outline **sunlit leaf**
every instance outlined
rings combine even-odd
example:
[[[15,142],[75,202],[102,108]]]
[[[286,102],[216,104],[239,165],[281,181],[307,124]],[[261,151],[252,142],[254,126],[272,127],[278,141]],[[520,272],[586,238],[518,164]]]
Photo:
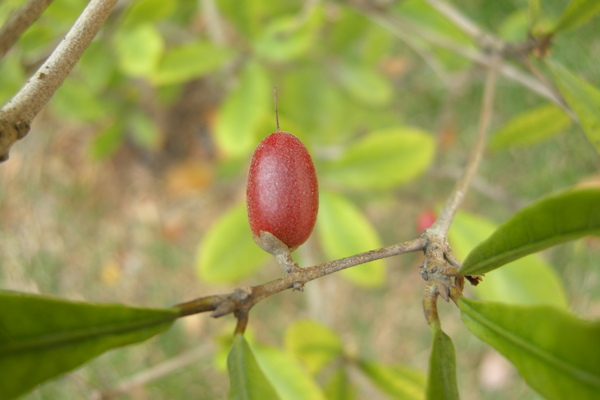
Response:
[[[356,100],[371,106],[382,106],[388,103],[392,97],[392,87],[384,75],[371,68],[365,66],[343,63],[336,66],[336,77],[344,89]]]
[[[544,198],[520,210],[501,226],[487,239],[476,247],[466,258],[459,272],[466,275],[485,273],[517,259],[544,249],[585,236],[600,234],[600,189],[584,189],[580,190],[572,190]]]
[[[325,169],[326,177],[336,184],[341,184],[347,187],[364,190],[369,189],[386,189],[406,183],[423,173],[432,161],[435,149],[435,142],[431,134],[412,128],[402,127],[373,132],[358,140],[347,149],[340,159],[333,162]]]
[[[291,325],[286,331],[285,336],[285,346],[294,356],[302,361],[306,366],[309,372],[316,374],[332,361],[343,354],[343,345],[339,336],[327,326],[312,320],[298,320]]]
[[[365,251],[381,247],[380,240],[375,230],[371,224],[358,208],[343,197],[324,190],[321,191],[319,216],[317,222],[318,233],[325,253],[328,259],[336,259],[350,256]],[[372,287],[381,285],[385,278],[385,267],[382,259],[342,270],[341,275],[357,285]]]
[[[536,143],[562,131],[570,125],[570,118],[566,112],[559,106],[552,104],[546,104],[518,115],[494,133],[490,142],[490,147],[495,149],[530,145]]]
[[[450,337],[448,336],[438,327],[433,329],[434,333],[433,342],[430,358],[428,379],[426,393],[427,400],[459,400],[459,395],[456,377],[456,359],[454,346]]]
[[[272,399],[277,400],[279,397],[259,366],[250,347],[242,335],[238,334],[234,336],[232,348],[227,360],[230,383],[229,400],[235,400]]]
[[[301,22],[297,15],[281,17],[269,22],[266,27],[262,30],[260,35],[254,44],[258,55],[267,59],[274,61],[287,61],[295,59],[302,56],[310,49],[314,42],[316,37],[317,29],[322,19],[321,7],[314,7],[310,17]]]
[[[232,50],[222,47],[216,46],[206,42],[194,42],[171,49],[165,53],[152,77],[152,83],[159,85],[173,84],[183,82],[200,77],[219,68],[232,58],[234,54]]]
[[[548,399],[597,399],[600,392],[600,348],[597,341],[600,336],[600,322],[580,319],[563,311],[547,306],[520,306],[481,302],[461,298],[458,303],[464,323],[476,336],[496,349],[515,365],[523,379],[533,388]]]
[[[155,27],[151,24],[143,24],[131,29],[120,29],[115,37],[115,46],[117,53],[117,61],[120,68],[125,74],[137,77],[150,77],[156,68],[164,50],[164,42],[162,37]]]
[[[358,365],[362,372],[371,379],[372,382],[383,392],[395,399],[408,400],[421,400],[425,398],[426,378],[424,373],[409,367],[400,365],[386,365],[372,361],[359,361]]]
[[[250,275],[263,265],[269,256],[269,254],[260,249],[253,240],[248,222],[245,204],[240,204],[230,210],[218,219],[203,239],[198,249],[197,268],[199,276],[202,280],[211,283],[231,283],[236,282]]]
[[[567,304],[567,299],[564,287],[558,275],[551,266],[544,261],[538,254],[533,254],[511,262],[503,267],[487,273],[482,282],[475,287],[470,288],[480,300],[497,301],[518,304],[546,304],[565,308]],[[455,217],[449,233],[449,240],[455,254],[459,259],[463,259],[478,245],[485,240],[497,229],[497,225],[481,217],[463,212],[458,212]]]
[[[325,400],[325,396],[320,388],[305,367],[295,358],[290,354],[277,348],[263,345],[256,345],[253,349],[257,362],[267,378],[281,399],[292,400]]]
[[[123,24],[128,27],[149,22],[154,22],[167,17],[174,11],[177,1],[152,0],[138,0],[130,6],[124,18]]]
[[[550,66],[557,83],[560,91],[571,108],[577,116],[582,127],[586,134],[589,141],[596,149],[600,154],[600,90],[579,78],[557,62],[551,62]],[[600,1],[596,4],[600,5]]]
[[[256,63],[249,62],[242,73],[238,85],[228,96],[220,109],[216,126],[216,139],[220,149],[227,155],[235,156],[251,152],[258,143],[256,130],[259,125],[264,114],[271,109],[272,89],[267,74],[263,67]],[[266,136],[270,132],[266,132],[262,135]]]
[[[134,308],[113,304],[93,304],[7,291],[0,291],[0,383],[3,399],[12,399],[30,390],[41,382],[69,371],[108,350],[125,345],[143,341],[167,329],[178,314],[175,310]]]
[[[574,28],[583,24],[593,17],[600,11],[600,2],[597,0],[571,0],[565,11],[563,13],[552,31],[556,32]]]

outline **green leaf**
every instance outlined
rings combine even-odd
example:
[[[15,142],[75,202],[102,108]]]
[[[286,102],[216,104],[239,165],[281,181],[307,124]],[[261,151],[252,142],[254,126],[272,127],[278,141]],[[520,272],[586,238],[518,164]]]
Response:
[[[470,288],[479,299],[518,304],[546,304],[564,308],[567,307],[567,299],[564,287],[559,277],[552,267],[544,261],[540,255],[534,254],[514,261],[503,267],[487,273],[484,279],[478,286]],[[464,259],[476,246],[487,238],[497,229],[497,225],[481,217],[462,212],[458,212],[455,216],[449,235],[449,240],[456,256],[460,259]]]
[[[571,120],[567,113],[559,106],[552,104],[547,104],[527,111],[518,115],[493,134],[490,143],[490,147],[494,149],[532,145],[550,137],[562,131],[568,127]]]
[[[331,164],[325,172],[330,180],[350,188],[365,190],[370,189],[388,189],[408,182],[417,177],[428,168],[433,159],[435,148],[435,141],[431,135],[421,130],[406,127],[402,127],[372,132],[350,146],[340,159]]]
[[[254,356],[250,347],[242,335],[238,334],[234,336],[232,348],[227,360],[230,384],[229,400],[279,399],[279,397],[259,366]]]
[[[254,347],[254,352],[259,365],[265,375],[279,395],[280,399],[293,400],[325,400],[325,396],[320,388],[304,366],[300,364],[296,358],[286,352],[271,346],[258,345]]]
[[[412,368],[400,365],[394,366],[384,365],[376,362],[366,361],[359,361],[358,365],[362,372],[366,374],[378,388],[388,395],[395,399],[408,400],[420,400],[424,399],[426,384],[426,378],[425,374]]]
[[[118,64],[122,72],[133,77],[150,77],[155,70],[164,51],[164,42],[162,37],[155,27],[151,24],[147,23],[131,29],[120,29],[115,37],[116,42],[115,46],[117,53],[117,58]]]
[[[570,107],[578,117],[579,121],[589,140],[599,153],[600,151],[600,90],[579,78],[564,67],[556,62],[549,63],[559,89]]]
[[[52,98],[51,105],[54,111],[64,119],[72,119],[77,121],[90,122],[98,122],[110,116],[110,111],[111,103],[91,91],[84,84],[73,79],[67,79]]]
[[[514,364],[525,381],[547,399],[597,399],[600,392],[600,348],[597,343],[600,336],[600,322],[580,319],[563,311],[546,306],[518,306],[474,301],[462,297],[458,303],[465,324],[476,336],[496,349]]]
[[[448,336],[439,328],[433,328],[434,333],[432,349],[431,353],[426,394],[426,398],[430,400],[446,400],[459,399],[459,395],[456,377],[456,364],[454,347],[451,338]]]
[[[392,98],[393,90],[389,82],[384,75],[367,66],[355,65],[345,63],[337,65],[336,72],[336,77],[339,81],[342,87],[356,100],[370,106],[383,106],[389,103]]]
[[[90,145],[88,152],[91,158],[96,161],[104,159],[115,153],[122,143],[124,137],[123,132],[123,124],[119,121],[114,123],[113,123],[108,127],[97,134]]]
[[[534,28],[539,20],[541,12],[541,6],[540,1],[542,0],[528,0],[528,8],[527,12],[529,24],[530,27]]]
[[[152,0],[137,0],[128,10],[124,18],[123,24],[128,27],[151,22],[155,22],[161,19],[167,18],[174,10],[177,3],[176,1]]]
[[[381,242],[374,228],[360,210],[342,196],[324,190],[321,191],[319,217],[317,221],[317,226],[324,252],[328,259],[337,259],[350,256],[358,253],[381,247]],[[377,260],[340,271],[342,276],[354,283],[361,286],[372,287],[380,286],[385,281],[385,266],[383,260]]]
[[[20,55],[16,52],[10,52],[5,55],[0,64],[0,102],[3,104],[15,95],[19,90],[26,79],[23,67],[21,65]]]
[[[593,17],[594,15],[600,11],[600,2],[597,0],[571,0],[567,8],[563,13],[552,31],[555,32],[562,31],[574,28],[583,24]]]
[[[75,75],[85,83],[85,87],[89,92],[98,93],[109,85],[116,70],[114,59],[114,52],[112,47],[105,42],[93,41],[86,50],[76,67],[77,71]]]
[[[67,301],[62,299],[5,291],[0,291],[0,383],[3,399],[14,398],[30,390],[41,382],[69,371],[110,349],[143,341],[167,329],[178,315],[176,310],[135,308],[112,304],[94,304]]]
[[[317,6],[312,8],[313,10],[310,16],[305,20],[301,20],[297,15],[280,17],[269,22],[265,28],[261,31],[261,35],[254,43],[257,54],[269,60],[280,62],[293,60],[303,56],[311,47],[315,43],[316,33],[322,19],[322,7]]]
[[[238,85],[229,95],[221,107],[215,129],[216,140],[220,148],[227,156],[238,156],[251,152],[257,142],[257,130],[264,114],[270,109],[272,90],[267,74],[263,67],[256,63],[249,62],[242,73]],[[261,134],[266,137],[266,132]]]
[[[572,190],[545,198],[525,207],[512,216],[509,220],[500,226],[490,237],[480,244],[468,255],[459,271],[462,275],[482,274],[529,254],[588,235],[595,235],[600,234],[600,189]]]
[[[245,204],[240,204],[229,211],[218,220],[205,236],[199,246],[197,261],[197,270],[200,278],[209,283],[233,283],[249,276],[265,263],[269,256],[254,243],[248,222]]]
[[[181,83],[196,78],[200,77],[219,68],[232,59],[234,52],[230,49],[218,46],[205,42],[193,42],[172,49],[166,52],[160,61],[157,68],[151,79],[154,84],[159,85],[163,85]]]
[[[334,370],[331,374],[325,386],[325,390],[328,400],[353,400],[358,399],[357,389],[348,373],[345,364]]]
[[[155,122],[146,114],[142,112],[134,112],[128,117],[128,122],[132,139],[133,137],[134,142],[148,149],[156,149],[160,146],[161,140],[161,133]]]
[[[339,336],[327,326],[312,320],[298,320],[291,325],[286,331],[285,336],[285,346],[294,356],[302,361],[307,368],[309,372],[315,375],[331,362],[343,354],[343,345]]]

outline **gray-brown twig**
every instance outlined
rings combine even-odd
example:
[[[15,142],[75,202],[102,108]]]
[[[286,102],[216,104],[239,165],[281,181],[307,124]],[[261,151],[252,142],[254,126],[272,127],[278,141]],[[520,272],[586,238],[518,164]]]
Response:
[[[241,333],[245,328],[249,310],[260,301],[272,295],[308,282],[329,274],[361,264],[406,253],[424,250],[427,243],[425,239],[419,238],[410,241],[362,253],[348,257],[305,268],[299,268],[281,278],[257,286],[238,288],[232,293],[207,296],[173,306],[179,310],[181,317],[211,311],[213,317],[219,317],[227,314],[234,313],[238,319],[238,325],[235,333]]]
[[[435,222],[431,227],[425,230],[422,236],[428,240],[427,246],[425,250],[425,259],[421,271],[422,278],[428,282],[424,292],[423,305],[426,319],[430,326],[435,327],[440,325],[437,309],[437,299],[439,295],[447,302],[450,298],[455,301],[462,293],[465,277],[458,274],[459,262],[452,254],[447,238],[448,231],[457,210],[462,203],[478,167],[483,154],[493,111],[493,100],[495,95],[498,67],[501,62],[501,57],[498,53],[493,56],[494,61],[488,69],[480,115],[476,141],[466,168]],[[468,276],[467,279],[474,285],[478,284],[481,278],[480,276]]]
[[[39,17],[53,0],[30,0],[13,15],[11,17],[0,30],[0,58],[2,58],[14,44],[18,39]]]
[[[115,5],[116,0],[91,0],[65,37],[51,55],[21,89],[0,111],[0,162],[8,159],[11,146],[29,132],[31,122],[60,86],[73,68],[102,26]]]

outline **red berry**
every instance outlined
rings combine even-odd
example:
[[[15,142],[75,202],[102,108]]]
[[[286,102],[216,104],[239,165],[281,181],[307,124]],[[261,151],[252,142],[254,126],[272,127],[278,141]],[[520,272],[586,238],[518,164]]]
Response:
[[[416,227],[418,232],[421,232],[426,229],[430,227],[435,222],[437,217],[435,213],[431,210],[424,210],[417,216],[416,223]]]
[[[281,131],[277,131],[264,138],[257,147],[252,158],[249,172],[247,188],[247,209],[251,230],[255,238],[260,237],[261,231],[270,233],[293,250],[306,241],[310,235],[315,225],[318,209],[318,184],[315,169],[311,157],[303,143],[293,134]]]

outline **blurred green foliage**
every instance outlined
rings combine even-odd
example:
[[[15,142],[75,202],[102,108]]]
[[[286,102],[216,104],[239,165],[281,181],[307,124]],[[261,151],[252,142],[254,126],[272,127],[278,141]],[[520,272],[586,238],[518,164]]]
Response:
[[[435,43],[419,32],[429,32],[468,52],[479,51],[476,41],[422,0],[380,2],[394,23],[384,24],[376,12],[353,1],[179,0],[120,1],[118,8],[49,105],[48,113],[57,121],[95,132],[87,153],[92,161],[107,164],[131,147],[159,171],[172,143],[182,139],[177,124],[164,122],[171,119],[184,123],[177,111],[190,100],[185,95],[194,89],[210,101],[190,114],[201,116],[193,138],[171,163],[203,154],[212,167],[215,194],[235,186],[240,193],[253,147],[275,128],[271,89],[277,87],[280,127],[301,137],[313,155],[321,183],[322,203],[316,232],[318,261],[342,257],[414,237],[411,220],[418,211],[443,202],[455,178],[452,170],[463,166],[477,128],[483,77],[480,67],[457,52]],[[579,183],[600,168],[597,152],[600,69],[591,54],[600,46],[597,2],[587,0],[553,1],[519,0],[485,2],[470,0],[450,2],[461,12],[498,37],[512,44],[526,44],[531,33],[537,38],[556,33],[545,60],[529,56],[529,62],[559,90],[582,124],[570,123],[563,110],[507,78],[500,81],[494,113],[494,132],[479,174],[489,184],[476,187],[466,206],[473,212],[458,214],[449,237],[460,259],[495,229],[495,221],[504,220],[516,210],[515,203],[533,200],[549,192]],[[422,398],[426,390],[424,373],[398,363],[390,366],[354,353],[339,334],[314,321],[298,320],[285,331],[285,345],[277,349],[256,341],[251,347],[237,336],[230,357],[231,386],[242,392],[251,386],[246,382],[263,382],[257,390],[290,398],[282,389],[303,386],[294,392],[309,398],[348,399],[361,398],[353,376],[359,371],[381,392],[393,398]],[[258,272],[268,258],[252,241],[241,202],[234,196],[221,211],[197,247],[196,268],[200,284],[237,283]],[[481,299],[517,303],[550,303],[564,307],[569,302],[561,281],[570,279],[563,266],[533,254],[493,273],[474,293]],[[7,101],[51,52],[87,2],[83,0],[56,0],[0,64],[0,101]],[[152,384],[157,393],[184,398],[205,391],[211,399],[210,377],[201,379],[203,371],[195,370],[192,377],[179,376]],[[377,293],[391,276],[381,260],[342,272],[349,282]],[[118,378],[128,350],[105,361],[106,374]],[[4,21],[25,0],[6,0],[0,4],[0,21]],[[400,28],[405,20],[423,31],[404,30],[404,37],[393,30]],[[180,343],[181,333],[173,329],[164,341]],[[447,336],[439,330],[434,338],[448,348]],[[37,263],[47,267],[49,257],[42,252]],[[104,382],[103,375],[89,380]],[[280,364],[293,365],[285,372]],[[226,353],[232,342],[222,344]],[[559,255],[572,253],[558,248]],[[449,356],[441,350],[439,359]]]

